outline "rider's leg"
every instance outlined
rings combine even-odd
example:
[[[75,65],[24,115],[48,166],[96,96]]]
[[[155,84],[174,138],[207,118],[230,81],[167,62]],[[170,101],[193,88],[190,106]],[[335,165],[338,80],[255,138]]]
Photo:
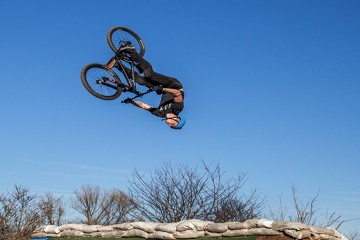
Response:
[[[160,74],[154,71],[151,64],[137,53],[136,51],[134,54],[133,52],[133,58],[134,60],[139,66],[142,70],[147,80],[148,81],[152,83],[154,85],[162,85],[163,87],[170,88],[181,89],[182,87],[181,83],[175,78],[170,77],[162,74]]]
[[[181,89],[182,87],[181,83],[176,79],[162,74],[160,74],[154,71],[151,64],[140,55],[138,53],[134,47],[125,47],[121,49],[119,49],[126,52],[130,54],[133,60],[137,63],[138,67],[142,70],[147,81],[152,83],[154,85],[161,85],[166,88],[170,88]]]
[[[138,73],[134,71],[134,79],[139,85],[143,85],[149,88],[152,88],[154,85],[147,81],[146,80],[143,76]],[[132,73],[131,69],[123,65],[123,67],[127,76],[131,76],[132,74]],[[123,72],[123,70],[119,65],[117,61],[111,66],[118,68],[117,69],[122,72]]]
[[[148,88],[152,88],[155,86],[149,82],[141,75],[137,72],[134,71],[134,77],[135,82],[139,84],[139,85],[143,85],[147,87]],[[127,75],[130,76],[131,76],[132,73],[131,69],[125,66],[124,65],[124,70],[125,70]],[[118,69],[121,71],[119,68]]]

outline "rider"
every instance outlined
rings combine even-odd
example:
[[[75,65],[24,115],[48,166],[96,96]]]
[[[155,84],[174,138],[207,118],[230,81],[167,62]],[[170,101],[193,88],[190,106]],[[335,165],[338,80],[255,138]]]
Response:
[[[130,46],[120,48],[119,53],[123,52],[128,53],[137,65],[136,66],[139,70],[139,71],[144,73],[144,77],[135,71],[135,80],[139,85],[144,85],[162,95],[160,103],[156,108],[140,101],[134,101],[129,98],[124,101],[126,103],[131,103],[140,108],[144,109],[157,116],[165,119],[166,124],[173,129],[181,129],[185,123],[185,118],[178,114],[183,110],[184,104],[184,92],[182,84],[175,78],[160,74],[154,71],[150,63],[144,59],[141,55],[139,55],[134,47]],[[108,66],[110,67],[115,66],[121,71],[116,61],[112,61]],[[128,74],[132,71],[125,66],[123,67]]]

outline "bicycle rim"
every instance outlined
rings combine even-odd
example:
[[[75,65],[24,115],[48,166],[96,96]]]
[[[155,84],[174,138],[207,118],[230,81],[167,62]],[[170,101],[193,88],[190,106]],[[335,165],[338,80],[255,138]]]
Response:
[[[106,100],[111,100],[115,99],[120,96],[122,92],[122,88],[118,87],[121,82],[117,75],[111,70],[107,68],[100,64],[89,64],[82,69],[81,75],[81,79],[83,84],[88,91],[93,95],[101,99]]]
[[[142,56],[144,56],[145,52],[145,47],[143,42],[139,36],[136,33],[129,29],[124,27],[119,26],[113,28],[108,31],[107,37],[107,41],[111,49],[115,52],[120,48],[121,44],[127,42],[131,42],[132,46],[136,48],[137,52]]]

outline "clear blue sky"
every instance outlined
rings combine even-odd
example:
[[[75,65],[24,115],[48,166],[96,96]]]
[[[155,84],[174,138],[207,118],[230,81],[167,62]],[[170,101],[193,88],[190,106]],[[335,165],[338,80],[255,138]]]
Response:
[[[35,193],[51,192],[58,195],[69,196],[84,184],[91,184],[106,188],[118,187],[126,190],[127,180],[134,168],[144,171],[156,169],[166,161],[196,165],[202,161],[220,164],[227,178],[242,172],[247,174],[246,190],[256,189],[267,198],[272,208],[277,209],[279,195],[290,202],[291,185],[297,187],[301,199],[306,201],[321,189],[319,203],[322,210],[341,214],[344,219],[360,218],[360,1],[314,1],[262,0],[250,1],[228,0],[168,1],[164,0],[112,1],[79,0],[49,1],[44,0],[24,1],[0,1],[1,42],[0,47],[1,107],[0,134],[0,192],[5,192],[17,184],[28,187]],[[106,41],[107,30],[116,25],[129,27],[139,34],[145,42],[147,58],[158,72],[173,76],[182,81],[186,92],[184,113],[187,117],[187,124],[182,131],[171,130],[159,119],[140,109],[119,103],[126,95],[114,101],[104,101],[91,96],[80,83],[80,71],[84,65],[95,62],[104,63],[113,55]],[[159,97],[155,94],[142,99],[155,106]],[[360,225],[360,220],[344,224],[344,231]]]

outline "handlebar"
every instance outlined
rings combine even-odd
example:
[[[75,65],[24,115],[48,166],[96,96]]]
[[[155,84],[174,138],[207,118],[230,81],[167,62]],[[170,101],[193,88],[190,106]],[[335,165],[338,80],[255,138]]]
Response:
[[[137,98],[141,97],[153,91],[152,89],[148,89],[147,91],[142,93],[138,92],[135,94],[137,95],[131,98],[127,98],[122,101],[121,102],[121,103],[125,103],[125,101],[129,100],[133,100]]]

